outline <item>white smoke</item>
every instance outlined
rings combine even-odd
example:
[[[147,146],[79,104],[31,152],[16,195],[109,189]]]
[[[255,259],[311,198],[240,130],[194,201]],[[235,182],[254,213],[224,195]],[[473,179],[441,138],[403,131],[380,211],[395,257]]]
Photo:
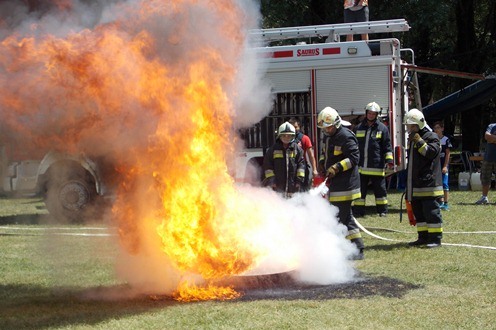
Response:
[[[67,85],[54,89],[42,78],[46,69],[42,61],[35,67],[20,67],[13,71],[9,66],[17,60],[6,55],[0,45],[0,89],[19,96],[31,106],[22,116],[27,131],[36,132],[39,136],[59,134],[60,141],[65,141],[70,131],[78,138],[78,145],[90,149],[98,155],[126,156],[129,149],[146,149],[149,138],[159,124],[167,125],[168,132],[172,134],[188,123],[188,113],[181,112],[186,108],[177,106],[177,111],[168,112],[166,118],[143,107],[129,95],[136,90],[122,90],[119,79],[139,80],[140,62],[134,60],[125,44],[138,40],[144,30],[156,41],[144,58],[150,63],[156,60],[166,63],[171,77],[182,76],[187,63],[206,56],[200,48],[207,46],[222,51],[222,61],[213,61],[219,72],[235,67],[236,73],[232,79],[222,82],[225,93],[233,105],[233,117],[235,128],[246,127],[261,120],[272,109],[270,86],[263,80],[264,72],[250,46],[248,30],[257,27],[259,20],[258,6],[251,0],[223,1],[226,7],[238,14],[239,22],[225,22],[221,7],[208,0],[161,1],[152,0],[102,1],[70,1],[71,7],[64,9],[53,7],[30,8],[23,1],[0,2],[0,41],[12,35],[36,38],[50,35],[58,39],[80,33],[89,35],[100,32],[110,26],[118,31],[123,44],[119,54],[108,54],[109,75],[116,75],[115,83],[108,90],[123,102],[117,105],[114,113],[107,114],[97,111],[105,106],[105,100],[82,100],[88,103],[95,102],[95,112],[88,115],[86,108],[71,99],[74,95],[66,94]],[[297,267],[300,281],[324,284],[344,282],[354,276],[354,269],[348,258],[356,252],[353,245],[345,239],[345,228],[336,221],[335,208],[322,198],[305,193],[287,201],[266,189],[242,187],[239,194],[264,211],[259,215],[260,230],[252,236],[253,242],[265,246],[269,252],[259,265],[258,271],[265,272],[285,271],[288,263]],[[180,278],[160,248],[160,240],[153,225],[143,223],[135,229],[148,239],[142,241],[140,253],[132,255],[123,252],[117,263],[118,277],[145,292],[167,293],[174,290]],[[138,24],[134,24],[133,16],[141,7],[156,8],[157,12]],[[12,110],[0,103],[0,114],[11,121],[19,121],[11,116]],[[233,28],[238,42],[222,37],[219,31]],[[114,57],[127,59],[126,65],[115,67]],[[87,43],[87,52],[99,51],[98,44]],[[171,92],[170,103],[174,105],[183,101]],[[44,101],[39,104],[29,104],[29,100],[38,98]],[[174,91],[174,80],[167,87]],[[68,77],[67,82],[77,84]],[[98,81],[99,76],[95,74],[94,80]],[[65,120],[71,124],[64,127]]]
[[[305,193],[295,194],[291,199],[284,199],[281,195],[264,188],[256,188],[248,186],[240,186],[240,190],[245,197],[252,200],[254,205],[263,210],[261,224],[256,235],[256,245],[267,246],[269,252],[256,268],[245,275],[268,274],[295,271],[296,279],[303,282],[322,284],[340,283],[348,281],[355,275],[353,264],[350,260],[357,251],[356,246],[346,239],[347,228],[336,220],[337,208],[332,205],[318,194]]]
[[[234,117],[235,125],[242,128],[255,124],[268,115],[272,108],[272,100],[271,87],[268,81],[264,79],[265,68],[257,60],[256,56],[250,49],[251,45],[247,42],[239,73],[238,80],[235,85],[238,92],[237,102],[235,105],[236,112]]]
[[[321,196],[308,193],[297,194],[288,200],[268,189],[253,187],[249,185],[239,185],[240,198],[246,199],[252,205],[251,214],[257,226],[250,232],[245,233],[246,239],[259,250],[265,250],[266,254],[260,258],[254,268],[241,275],[250,276],[266,275],[290,272],[296,281],[304,283],[324,285],[348,282],[355,277],[356,271],[351,259],[357,252],[356,246],[346,239],[347,228],[336,220],[337,209]],[[196,280],[196,284],[202,284],[202,279],[191,274],[178,273],[160,248],[160,242],[157,235],[149,235],[157,229],[141,227],[145,237],[150,238],[143,242],[141,254],[137,255],[122,254],[118,263],[119,277],[132,285],[134,294],[171,294],[181,280],[186,278],[190,281]]]

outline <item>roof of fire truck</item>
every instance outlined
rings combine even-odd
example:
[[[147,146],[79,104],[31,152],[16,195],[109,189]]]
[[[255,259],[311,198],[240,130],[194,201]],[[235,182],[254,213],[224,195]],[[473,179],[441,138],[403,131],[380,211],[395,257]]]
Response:
[[[339,36],[343,35],[358,34],[363,34],[386,33],[408,31],[410,27],[405,19],[393,19],[387,20],[352,23],[346,23],[308,26],[295,27],[275,28],[250,30],[250,36],[251,40],[259,44],[290,39],[300,39],[316,37],[327,37],[326,42],[339,41]]]
[[[393,38],[379,39],[374,39],[366,42],[360,41],[340,43],[340,36],[353,34],[379,34],[409,31],[410,27],[405,19],[392,19],[387,20],[351,23],[346,23],[308,26],[261,29],[250,30],[249,35],[253,50],[258,53],[258,58],[263,62],[271,62],[275,70],[278,66],[278,62],[284,69],[288,66],[283,62],[290,62],[292,66],[300,66],[309,61],[318,61],[333,58],[335,65],[339,65],[339,60],[347,61],[354,58],[359,64],[364,62],[359,58],[373,56],[377,61],[376,55],[386,55],[388,62],[392,58],[400,58],[400,47],[398,39]]]

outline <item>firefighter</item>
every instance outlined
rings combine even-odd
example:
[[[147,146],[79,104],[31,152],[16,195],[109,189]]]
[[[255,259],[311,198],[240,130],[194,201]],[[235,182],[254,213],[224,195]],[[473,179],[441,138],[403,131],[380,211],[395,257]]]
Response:
[[[265,177],[263,185],[271,187],[274,190],[281,193],[286,197],[291,197],[293,193],[298,192],[302,186],[305,178],[305,164],[303,156],[303,150],[298,145],[295,140],[296,132],[295,127],[288,122],[286,122],[279,126],[276,142],[267,151],[264,157],[264,161],[263,166]]]
[[[302,190],[305,191],[309,190],[311,187],[312,178],[316,177],[318,174],[316,162],[314,154],[314,149],[311,141],[308,135],[303,133],[300,128],[300,122],[297,118],[292,118],[288,121],[295,127],[296,132],[295,141],[302,149],[304,153],[305,167],[305,180]]]
[[[390,135],[387,127],[379,120],[380,106],[375,102],[370,102],[365,107],[365,117],[356,129],[356,136],[359,144],[360,156],[359,166],[361,193],[361,198],[354,202],[353,214],[358,217],[365,216],[366,197],[369,184],[371,184],[375,197],[376,210],[378,215],[382,217],[387,215],[388,207],[385,173],[385,168],[392,170],[394,166]]]
[[[425,245],[429,248],[433,248],[441,246],[442,233],[442,217],[440,209],[439,198],[443,196],[443,191],[440,160],[441,145],[438,136],[427,126],[423,113],[417,109],[411,109],[406,115],[404,123],[406,124],[408,133],[408,153],[406,197],[411,203],[416,222],[418,237],[416,241],[408,243],[411,246],[421,246]]]
[[[319,113],[317,126],[324,130],[324,137],[322,153],[319,159],[319,168],[322,175],[327,177],[327,181],[329,185],[329,199],[330,203],[338,208],[338,213],[339,221],[347,227],[348,231],[346,238],[351,240],[355,244],[359,251],[355,258],[359,260],[364,258],[364,245],[362,237],[352,212],[351,207],[353,200],[360,198],[360,183],[358,169],[359,153],[358,144],[355,136],[352,131],[342,126],[341,118],[336,110],[330,107],[326,107]]]

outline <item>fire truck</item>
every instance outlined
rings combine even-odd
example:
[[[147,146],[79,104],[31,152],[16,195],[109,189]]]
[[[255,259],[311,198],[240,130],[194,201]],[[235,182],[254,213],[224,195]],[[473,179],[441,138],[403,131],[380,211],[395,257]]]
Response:
[[[402,121],[409,105],[409,100],[420,104],[420,97],[418,93],[411,94],[414,86],[418,86],[415,72],[405,69],[414,62],[414,52],[410,49],[403,49],[398,39],[393,37],[363,41],[340,42],[340,36],[351,34],[385,34],[390,37],[392,33],[408,31],[410,27],[404,19],[297,27],[264,29],[251,31],[251,37],[260,43],[254,50],[265,71],[265,77],[272,88],[273,106],[269,115],[252,127],[241,132],[247,148],[237,155],[237,181],[254,181],[253,176],[261,175],[260,168],[265,150],[274,143],[276,137],[274,133],[280,124],[292,117],[299,118],[303,132],[310,137],[318,158],[321,134],[318,130],[316,121],[318,113],[326,106],[334,107],[345,120],[356,123],[365,115],[364,106],[375,100],[381,107],[380,117],[389,128],[395,157],[396,171],[402,170],[405,165],[405,155],[406,135]],[[317,43],[313,41],[326,39]]]
[[[382,21],[254,30],[250,32],[250,37],[260,44],[253,49],[265,71],[265,77],[270,83],[273,96],[273,106],[269,115],[252,127],[241,132],[247,147],[236,158],[236,182],[260,183],[262,162],[265,150],[274,143],[278,126],[291,117],[300,119],[302,130],[311,138],[316,154],[320,151],[320,133],[317,129],[316,120],[319,111],[328,105],[335,108],[346,121],[357,122],[364,114],[364,105],[375,100],[381,107],[381,117],[390,130],[397,170],[403,169],[405,162],[405,134],[402,119],[408,108],[410,87],[416,85],[416,75],[406,67],[414,62],[413,50],[401,48],[399,40],[392,37],[367,41],[340,42],[340,36],[351,34],[386,34],[407,31],[411,28],[403,18]],[[2,181],[0,195],[43,195],[48,211],[57,219],[74,222],[84,219],[85,212],[100,201],[106,190],[102,177],[107,182],[108,173],[99,172],[109,167],[82,154],[72,155],[49,152],[33,158],[13,157],[13,151],[21,149],[11,145],[5,146],[0,145],[0,168]],[[420,104],[419,96],[415,93],[416,103]],[[278,45],[267,46],[270,42]]]
[[[0,170],[2,181],[0,188],[0,194],[6,196],[20,197],[43,196],[48,211],[58,222],[81,222],[100,201],[105,189],[100,178],[98,166],[94,161],[82,154],[74,155],[50,151],[40,155],[20,155],[15,142],[8,144],[0,145]]]

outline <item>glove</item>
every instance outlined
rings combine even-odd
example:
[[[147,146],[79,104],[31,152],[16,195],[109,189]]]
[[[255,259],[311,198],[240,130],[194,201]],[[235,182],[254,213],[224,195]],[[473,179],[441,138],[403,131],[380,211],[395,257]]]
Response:
[[[304,185],[304,181],[305,179],[301,177],[297,177],[295,183],[295,191],[298,192],[299,192]]]
[[[389,160],[388,160],[385,165],[385,168],[389,170],[393,170],[394,169],[394,165],[393,161]]]
[[[321,162],[319,162],[318,165],[318,173],[321,173],[323,176],[325,172],[326,172],[324,166],[325,165]]]
[[[328,179],[331,179],[336,176],[337,173],[339,173],[339,169],[335,163],[334,165],[333,165],[327,169],[327,175]]]
[[[421,139],[420,135],[417,133],[412,133],[414,132],[410,133],[409,138],[410,140],[414,142],[414,144],[417,144]]]

